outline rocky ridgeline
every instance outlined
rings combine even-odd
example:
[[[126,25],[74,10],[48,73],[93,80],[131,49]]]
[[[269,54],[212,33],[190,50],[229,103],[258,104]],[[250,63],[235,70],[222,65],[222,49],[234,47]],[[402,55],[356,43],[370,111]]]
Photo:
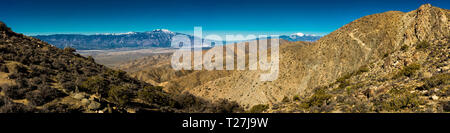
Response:
[[[208,101],[191,95],[187,93],[179,94],[175,95],[167,93],[160,88],[127,76],[125,72],[117,70],[113,70],[96,63],[92,57],[84,57],[75,53],[75,49],[71,48],[60,49],[54,46],[35,38],[15,33],[8,28],[4,23],[0,23],[0,113],[10,113],[33,112],[45,113],[50,112],[67,113],[71,112],[98,113],[108,113],[119,112],[124,113],[147,112],[234,112],[242,110],[238,104],[224,100],[216,102]]]

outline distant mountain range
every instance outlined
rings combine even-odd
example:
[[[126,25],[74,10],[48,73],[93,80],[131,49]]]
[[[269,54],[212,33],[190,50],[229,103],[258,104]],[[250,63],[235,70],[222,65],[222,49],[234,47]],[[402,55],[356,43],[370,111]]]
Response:
[[[79,50],[100,50],[120,48],[137,48],[160,47],[170,47],[171,40],[173,36],[180,35],[188,35],[192,40],[194,36],[181,33],[174,32],[164,29],[157,29],[152,31],[146,32],[139,32],[117,33],[108,33],[91,35],[75,34],[62,34],[46,35],[42,35],[32,36],[54,45],[59,48],[72,47]],[[301,34],[295,34],[291,35],[283,35],[279,38],[290,41],[314,41],[319,40],[320,36],[307,35]]]
[[[285,40],[294,42],[299,41],[304,41],[313,42],[320,39],[321,37],[322,36],[311,35],[300,33],[296,33],[294,34],[287,36],[289,35],[282,35],[281,34],[280,39],[284,39]]]
[[[125,48],[151,47],[170,47],[171,38],[174,36],[183,33],[177,33],[173,32],[163,29],[152,30],[154,31],[144,32],[130,32],[126,33],[98,34],[93,35],[71,34],[61,34],[47,35],[43,35],[33,36],[54,45],[59,48],[70,47],[68,46],[75,48],[79,50],[100,50],[104,49]]]

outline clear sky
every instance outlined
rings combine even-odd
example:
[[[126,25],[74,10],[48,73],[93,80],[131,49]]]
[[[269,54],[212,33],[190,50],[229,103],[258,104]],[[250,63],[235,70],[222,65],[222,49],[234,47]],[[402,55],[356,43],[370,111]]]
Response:
[[[290,34],[298,32],[320,35],[325,35],[358,18],[368,15],[392,10],[403,11],[409,11],[417,8],[422,4],[427,3],[450,10],[450,0],[244,0],[146,0],[33,0],[0,0],[0,19],[17,32],[29,35],[64,33],[92,34],[97,33],[120,33],[132,31],[150,31],[154,29],[168,29],[172,31],[192,34],[194,26],[202,26],[204,34],[238,34]]]

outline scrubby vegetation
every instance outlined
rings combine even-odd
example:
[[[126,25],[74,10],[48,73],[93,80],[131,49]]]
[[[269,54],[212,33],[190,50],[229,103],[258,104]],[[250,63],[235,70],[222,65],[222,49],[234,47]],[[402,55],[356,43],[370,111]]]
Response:
[[[403,45],[400,50],[403,51],[405,51],[409,49],[409,46],[407,45]]]
[[[397,78],[403,76],[411,77],[412,76],[416,73],[416,71],[420,69],[420,65],[415,63],[413,64],[411,64],[405,67],[397,73],[398,74],[394,76]]]
[[[416,44],[416,49],[418,50],[422,50],[427,49],[430,45],[430,43],[426,41],[422,41]]]
[[[386,94],[382,97],[386,97],[387,98],[379,99],[381,101],[376,102],[380,111],[388,111],[386,112],[398,111],[404,109],[409,109],[413,110],[420,105],[424,103],[423,102],[418,96],[418,94],[408,92],[407,89],[403,88],[393,88]]]
[[[320,89],[316,89],[313,95],[302,102],[301,107],[306,108],[315,107],[319,107],[325,104],[329,104],[329,101],[332,96],[331,95],[326,93],[326,90],[319,88]]]
[[[257,104],[259,105],[255,105],[247,112],[250,113],[261,113],[265,111],[269,108],[269,106],[264,104]]]
[[[77,54],[75,49],[70,47],[60,49],[34,38],[29,37],[12,32],[4,24],[0,22],[0,72],[7,75],[7,82],[1,84],[1,92],[5,95],[0,97],[0,112],[126,112],[135,110],[131,112],[156,111],[187,112],[238,112],[243,110],[236,102],[231,102],[227,100],[222,100],[213,102],[202,99],[189,94],[169,94],[163,91],[161,87],[156,87],[128,76],[125,72],[117,70],[113,70],[101,65],[95,63],[92,57],[87,58]]]
[[[446,85],[450,84],[450,74],[448,73],[443,73],[445,74],[440,74],[433,76],[429,78],[424,79],[424,85],[421,85],[423,86],[416,88],[419,90],[430,90],[432,88],[442,85]]]

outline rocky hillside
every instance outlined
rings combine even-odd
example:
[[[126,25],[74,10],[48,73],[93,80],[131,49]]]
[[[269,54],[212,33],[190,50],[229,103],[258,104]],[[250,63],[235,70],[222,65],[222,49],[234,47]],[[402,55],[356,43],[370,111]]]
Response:
[[[236,101],[250,110],[274,112],[352,112],[360,108],[365,108],[358,112],[415,112],[426,111],[437,112],[448,111],[448,69],[449,11],[426,4],[415,10],[407,13],[396,11],[391,11],[367,16],[356,20],[323,37],[316,42],[282,42],[280,49],[280,72],[277,80],[270,82],[263,82],[259,80],[260,71],[229,71],[224,74],[220,71],[198,71],[167,81],[166,88],[185,88],[182,90],[207,99],[228,99]],[[210,76],[211,78],[202,79],[203,76]]]
[[[102,65],[97,64],[92,57],[87,58],[75,53],[75,49],[71,48],[60,49],[54,46],[34,38],[15,33],[3,23],[0,22],[0,112],[4,113],[33,112],[84,112],[88,113],[121,112],[127,113],[155,111],[158,112],[234,112],[242,110],[236,103],[229,102],[225,100],[214,102],[198,98],[190,94],[186,93],[174,95],[163,91],[161,87],[153,86],[147,83],[129,77],[125,72],[110,69]]]

